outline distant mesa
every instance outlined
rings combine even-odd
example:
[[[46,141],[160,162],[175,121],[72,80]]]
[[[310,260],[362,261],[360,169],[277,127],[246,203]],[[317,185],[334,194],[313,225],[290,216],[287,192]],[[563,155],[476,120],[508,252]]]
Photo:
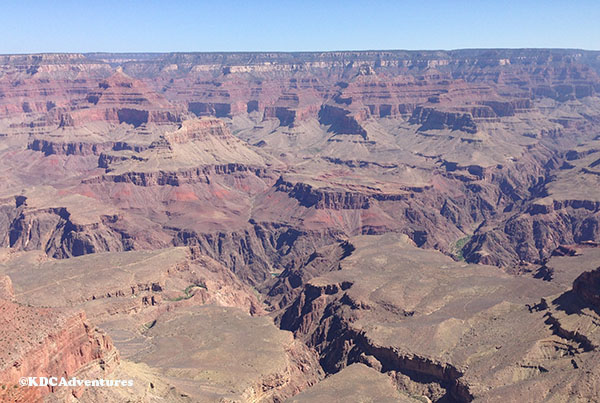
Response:
[[[599,401],[600,295],[600,52],[552,49],[485,49],[445,51],[407,51],[4,55],[0,61],[0,340],[0,401],[224,401],[255,402],[355,400],[423,402],[520,401],[535,398],[551,401]],[[131,388],[20,388],[19,377],[50,375],[134,380]]]

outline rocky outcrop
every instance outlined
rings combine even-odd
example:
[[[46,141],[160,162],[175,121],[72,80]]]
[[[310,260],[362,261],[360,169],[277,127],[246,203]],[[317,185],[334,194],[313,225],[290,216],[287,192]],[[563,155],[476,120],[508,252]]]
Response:
[[[227,139],[232,137],[226,125],[220,120],[203,118],[205,119],[196,119],[184,122],[178,129],[165,135],[164,137],[169,143],[178,144],[184,144],[196,141],[205,141],[212,138]]]
[[[118,363],[119,357],[109,337],[89,324],[84,313],[76,313],[46,308],[34,308],[3,300],[0,304],[0,311],[2,311],[2,325],[0,329],[0,339],[11,343],[12,348],[3,350],[0,356],[0,383],[4,386],[0,392],[0,398],[6,401],[27,402],[39,400],[44,396],[55,391],[53,387],[30,387],[19,385],[19,378],[24,377],[70,377],[76,375],[80,378],[110,373]],[[75,388],[74,393],[81,388]]]
[[[506,101],[484,101],[483,104],[489,106],[497,117],[502,117],[513,116],[517,113],[525,111],[531,109],[533,105],[530,99],[516,99],[518,100]]]
[[[83,156],[94,155],[98,155],[104,150],[112,148],[112,145],[74,142],[66,143],[58,143],[42,139],[36,139],[27,144],[27,148],[34,151],[38,151],[43,153],[47,156],[56,154],[63,155],[79,155]]]
[[[252,227],[245,230],[228,232],[202,233],[187,230],[173,229],[174,233],[173,243],[177,246],[183,245],[196,247],[202,253],[213,258],[232,270],[241,280],[254,285],[272,279],[272,268],[279,268],[294,267],[315,249],[335,242],[342,234],[336,230],[321,231],[301,230],[291,226],[271,223],[253,223]]]
[[[595,94],[597,90],[594,86],[584,85],[558,84],[560,85],[541,85],[533,88],[533,92],[534,96],[551,98],[561,102],[583,98],[587,96],[591,96]]]
[[[207,166],[172,172],[161,171],[147,172],[129,172],[117,175],[109,174],[94,178],[87,179],[83,182],[90,184],[107,182],[118,183],[130,183],[137,186],[149,187],[150,186],[178,186],[186,184],[211,183],[211,176],[216,175],[230,175],[234,174],[243,175],[254,175],[258,177],[267,177],[267,170],[260,167],[252,167],[241,164],[231,163],[232,164]]]
[[[265,107],[264,114],[264,119],[275,118],[279,120],[281,126],[293,127],[296,117],[296,111],[290,109],[286,107]]]
[[[477,133],[477,127],[473,119],[473,115],[470,113],[466,113],[446,111],[441,111],[433,108],[423,107],[417,107],[414,111],[409,121],[410,123],[421,125],[418,130],[421,131],[425,131],[435,129],[437,130],[446,129],[463,131],[467,133]]]
[[[290,197],[297,200],[301,206],[308,208],[340,210],[352,210],[367,209],[371,207],[373,200],[386,201],[394,201],[405,200],[409,197],[405,194],[360,193],[324,188],[316,188],[306,183],[299,182],[291,183],[280,177],[275,185],[276,191],[288,193]]]
[[[397,390],[393,384],[390,377],[381,374],[363,364],[358,363],[349,366],[338,373],[328,377],[314,386],[291,398],[287,401],[294,403],[302,403],[332,401],[375,401],[385,403],[415,403],[419,400]]]
[[[228,103],[219,103],[197,102],[190,102],[188,105],[188,111],[192,112],[197,116],[214,116],[218,118],[231,116],[231,105]]]
[[[137,144],[132,144],[125,142],[105,142],[99,143],[76,141],[57,141],[45,139],[33,139],[27,143],[27,149],[34,151],[42,152],[45,156],[54,155],[99,156],[100,162],[110,157],[106,153],[110,151],[119,151],[128,150],[138,152],[145,150],[148,146]],[[105,163],[99,162],[99,167],[104,167]]]
[[[73,221],[69,212],[64,208],[53,208],[40,210],[24,211],[11,223],[9,234],[9,241],[6,246],[19,250],[44,250],[50,257],[63,258],[99,252],[131,250],[134,246],[131,237],[126,233],[119,231],[118,226],[114,226],[119,217],[108,217],[100,218],[98,222],[81,224]]]
[[[516,215],[507,220],[503,227],[475,235],[465,247],[464,252],[467,261],[498,265],[506,267],[523,262],[543,262],[560,244],[575,244],[587,241],[600,241],[599,222],[599,203],[594,201],[574,200],[564,200],[551,203],[531,203],[523,214]]]
[[[337,244],[323,247],[300,260],[300,263],[286,269],[270,282],[267,282],[263,287],[263,291],[267,296],[265,300],[272,308],[282,309],[290,305],[298,296],[302,291],[302,287],[312,278],[330,271],[339,270],[340,266],[340,261],[351,255],[354,249],[353,245],[346,240]]]
[[[337,192],[333,190],[314,188],[307,184],[299,182],[295,184],[286,181],[280,178],[276,184],[277,191],[286,192],[291,197],[299,201],[300,205],[308,208],[313,207],[317,209],[332,209],[336,210],[347,209],[368,209],[370,206],[370,200],[368,196],[362,194],[346,192]]]
[[[6,247],[10,241],[10,229],[13,222],[18,216],[20,213],[19,208],[22,204],[25,198],[21,196],[16,197],[7,199],[0,202],[0,230],[2,235],[0,235],[0,246]]]
[[[367,131],[361,126],[356,117],[351,115],[349,111],[336,106],[327,105],[323,105],[318,115],[320,124],[329,126],[329,131],[339,134],[351,134],[360,135],[365,140],[367,140]]]
[[[408,376],[413,382],[434,383],[443,393],[428,395],[435,401],[444,396],[449,396],[457,402],[471,402],[473,398],[468,387],[461,380],[463,373],[452,365],[415,354],[414,352],[407,353],[398,348],[383,346],[372,340],[361,330],[356,328],[351,324],[359,317],[352,312],[371,308],[363,302],[354,300],[344,291],[354,286],[350,281],[322,286],[316,286],[309,283],[299,296],[280,318],[280,326],[284,329],[294,331],[297,336],[316,349],[321,358],[321,364],[327,373],[336,373],[352,363],[362,362],[392,376]],[[411,316],[411,312],[405,312],[404,315]]]
[[[451,401],[466,402],[480,400],[501,401],[520,395],[529,388],[548,390],[547,395],[562,399],[573,394],[571,381],[551,390],[547,388],[559,379],[579,379],[581,365],[591,369],[597,346],[597,338],[594,333],[597,314],[579,304],[570,291],[555,299],[557,288],[553,283],[530,278],[509,276],[494,268],[458,263],[435,257],[437,252],[416,249],[404,238],[389,234],[384,236],[351,238],[350,242],[356,247],[350,256],[341,261],[339,270],[329,271],[309,280],[292,304],[281,311],[277,318],[281,327],[292,331],[320,354],[320,362],[327,373],[339,374],[349,365],[361,363],[389,376],[399,389],[414,396],[440,402]],[[589,399],[596,395],[596,388],[584,389],[580,392]],[[510,284],[530,284],[517,291]],[[522,305],[528,299],[532,304]]]
[[[167,248],[161,250],[100,253],[58,260],[49,259],[33,269],[26,267],[16,271],[11,263],[10,272],[19,291],[16,297],[23,304],[53,307],[85,307],[89,318],[97,323],[122,316],[134,318],[142,323],[151,322],[167,311],[195,305],[214,305],[235,307],[251,315],[259,315],[265,312],[252,291],[231,270],[200,252],[197,248]],[[82,284],[84,278],[90,279]]]
[[[596,269],[597,270],[582,273],[573,283],[573,292],[583,300],[586,303],[590,305],[596,309],[600,309],[600,268]]]
[[[117,215],[105,215],[99,214],[96,218],[91,220],[87,217],[81,217],[81,210],[74,217],[67,208],[61,207],[35,209],[24,205],[15,209],[15,215],[7,227],[8,236],[4,241],[0,242],[0,246],[22,251],[42,250],[49,256],[60,259],[93,253],[126,251],[136,249],[148,249],[152,243],[153,248],[161,244],[166,247],[165,236],[161,236],[157,229],[140,231],[139,226],[125,218]]]
[[[198,400],[271,401],[281,401],[316,383],[323,376],[314,354],[288,332],[277,329],[267,317],[251,317],[236,309],[210,306],[183,309],[166,313],[146,332],[148,347],[137,354],[134,359],[159,368],[165,375],[171,373],[170,369],[178,361],[178,377],[195,386],[189,393]],[[170,338],[177,338],[182,348],[172,351],[169,342]],[[238,365],[241,361],[247,365]]]

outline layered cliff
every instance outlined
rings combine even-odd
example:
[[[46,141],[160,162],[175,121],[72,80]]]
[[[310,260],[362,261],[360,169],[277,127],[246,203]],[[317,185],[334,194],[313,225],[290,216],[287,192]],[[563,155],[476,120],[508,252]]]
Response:
[[[564,261],[561,278],[556,282],[509,276],[492,267],[458,264],[435,252],[415,249],[406,238],[386,235],[375,237],[360,237],[349,240],[357,248],[340,263],[340,268],[309,280],[302,291],[278,318],[281,327],[292,331],[320,354],[320,363],[326,372],[340,374],[351,364],[361,363],[389,376],[397,387],[414,398],[436,401],[503,401],[531,397],[531,389],[548,399],[596,399],[598,381],[583,374],[583,368],[594,372],[597,346],[592,324],[598,314],[579,315],[575,309],[583,306],[571,292],[569,282],[594,255],[573,263]],[[573,292],[582,296],[581,285],[588,272],[575,279]]]
[[[46,395],[55,391],[51,386],[43,387],[24,386],[18,382],[23,377],[70,377],[76,375],[81,378],[109,374],[119,362],[119,357],[109,336],[88,323],[84,312],[70,312],[56,309],[31,307],[4,300],[0,302],[2,314],[2,328],[0,338],[6,343],[11,343],[12,349],[3,349],[0,359],[0,382],[3,386],[0,397],[8,401],[23,402],[37,401]],[[74,388],[73,393],[76,394],[78,388]],[[62,389],[61,393],[68,393]]]
[[[0,56],[0,274],[10,274],[13,282],[0,281],[0,294],[9,312],[39,313],[39,337],[60,338],[67,373],[97,365],[114,348],[94,326],[104,328],[120,351],[121,363],[109,376],[132,376],[136,387],[111,394],[89,389],[66,392],[81,400],[201,400],[280,401],[308,388],[298,399],[319,399],[346,385],[360,395],[355,379],[364,375],[382,390],[377,396],[435,401],[526,400],[528,393],[555,400],[595,400],[597,363],[595,266],[577,264],[599,240],[600,65],[597,51],[524,49],[520,50],[394,51],[291,53],[56,54]],[[57,370],[60,361],[37,360],[52,345],[43,341],[21,355]],[[78,314],[52,315],[67,308],[85,312],[90,322]],[[188,350],[175,352],[173,340],[182,341]]]

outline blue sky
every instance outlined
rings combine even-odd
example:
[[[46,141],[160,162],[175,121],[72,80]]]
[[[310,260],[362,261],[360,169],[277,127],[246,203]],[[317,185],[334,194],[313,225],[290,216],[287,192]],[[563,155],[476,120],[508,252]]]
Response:
[[[116,52],[219,51],[287,51],[393,49],[444,49],[506,47],[512,48],[537,47],[600,49],[600,0],[561,1],[550,0],[492,1],[483,0],[359,1],[355,0],[319,1],[214,0],[210,1],[106,0],[57,0],[53,1],[3,0],[0,6],[0,53],[73,52],[111,51]]]

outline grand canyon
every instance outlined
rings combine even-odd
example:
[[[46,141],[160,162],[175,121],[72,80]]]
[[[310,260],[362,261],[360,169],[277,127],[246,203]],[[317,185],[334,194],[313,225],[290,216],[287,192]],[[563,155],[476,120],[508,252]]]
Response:
[[[0,398],[1,402],[326,402],[333,401],[390,402],[600,402],[600,52],[574,50],[486,49],[446,51],[373,51],[306,53],[108,53],[0,55]],[[133,380],[133,385],[115,388],[21,386],[19,378],[45,376]]]

